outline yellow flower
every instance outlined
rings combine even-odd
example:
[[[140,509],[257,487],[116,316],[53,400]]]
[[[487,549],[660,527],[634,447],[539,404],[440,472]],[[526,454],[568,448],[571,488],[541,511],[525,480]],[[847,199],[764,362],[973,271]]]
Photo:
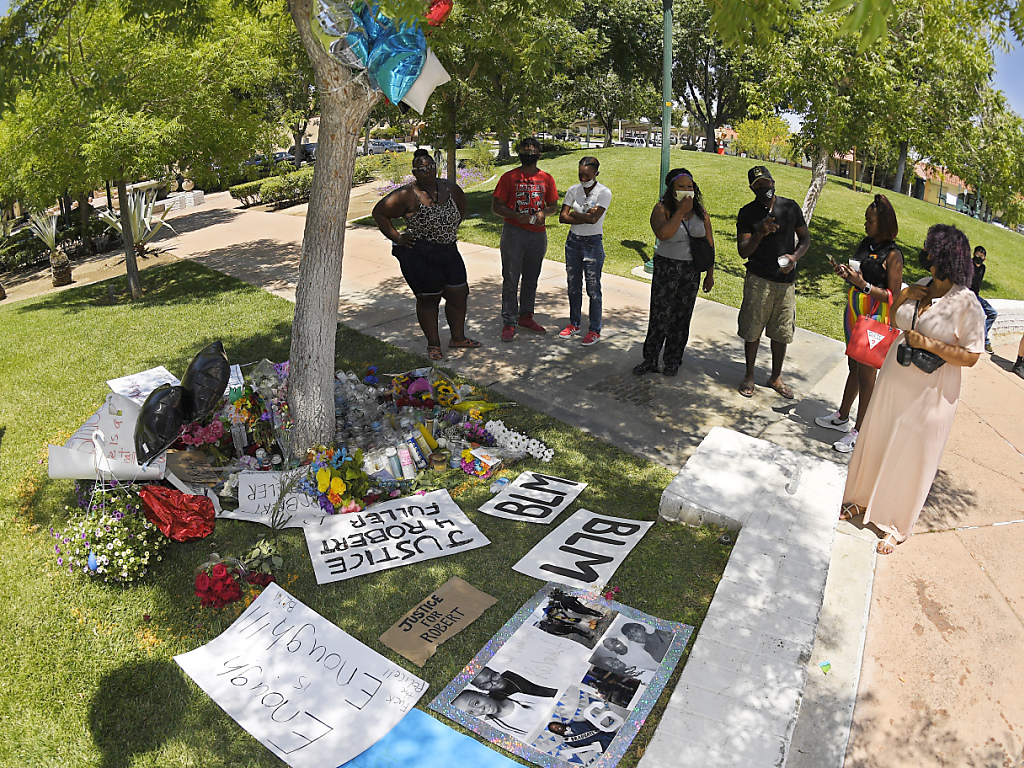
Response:
[[[321,467],[316,474],[317,485],[319,493],[324,493],[327,489],[331,482],[331,478],[330,471],[325,467]]]
[[[330,482],[330,488],[332,493],[340,495],[344,493],[347,487],[344,481],[339,477],[334,477]]]

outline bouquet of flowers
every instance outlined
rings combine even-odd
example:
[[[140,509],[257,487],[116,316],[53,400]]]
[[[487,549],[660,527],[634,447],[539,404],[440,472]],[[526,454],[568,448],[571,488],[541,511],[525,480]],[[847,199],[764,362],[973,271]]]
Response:
[[[318,446],[307,452],[308,474],[298,484],[299,489],[317,499],[320,507],[328,514],[359,512],[365,505],[364,499],[372,484],[371,479],[363,469],[362,451],[358,450],[353,454],[348,454],[345,448],[337,449]]]
[[[232,423],[241,423],[252,436],[255,444],[269,451],[273,446],[275,439],[273,428],[273,417],[267,409],[261,397],[254,391],[252,387],[247,385],[243,390],[243,394],[232,403],[229,409],[229,417]]]
[[[70,573],[78,571],[106,582],[131,583],[143,577],[153,562],[162,560],[160,552],[169,540],[143,515],[141,500],[126,486],[119,485],[115,482],[112,487],[95,493],[86,490],[88,485],[81,483],[75,485],[82,511],[73,512],[67,531],[62,532],[50,527],[51,535],[58,541],[54,547],[58,566],[67,567]]]
[[[240,582],[243,578],[242,568],[238,565],[229,566],[216,555],[212,555],[209,561],[203,565],[197,573],[195,579],[195,595],[200,598],[202,606],[206,607],[221,608],[229,603],[239,600],[242,596]]]

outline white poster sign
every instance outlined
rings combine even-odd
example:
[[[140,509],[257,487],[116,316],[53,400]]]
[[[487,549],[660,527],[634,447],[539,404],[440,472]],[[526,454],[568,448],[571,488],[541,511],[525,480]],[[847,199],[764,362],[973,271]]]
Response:
[[[596,589],[605,585],[628,554],[654,523],[600,515],[581,508],[554,530],[513,566],[514,570],[522,574],[547,581],[555,581],[583,589]]]
[[[162,455],[145,468],[138,464],[134,443],[134,431],[141,407],[127,397],[115,393],[107,394],[106,401],[71,437],[63,447],[48,445],[48,473],[52,479],[94,479],[100,475],[128,481],[155,480],[163,478],[166,465],[166,456]]]
[[[282,527],[302,527],[306,525],[318,525],[325,513],[314,498],[296,488],[296,481],[303,473],[302,469],[291,472],[265,471],[246,471],[239,473],[238,495],[239,505],[236,510],[223,510],[217,517],[261,523],[270,527],[271,517],[282,491],[291,483],[291,489],[286,492],[281,507],[282,514],[291,519]]]
[[[276,584],[270,584],[227,630],[203,647],[175,657],[175,661],[226,713],[283,761],[294,768],[335,768],[366,750],[393,728],[415,706],[429,684],[359,642],[287,593]]]
[[[573,481],[536,472],[523,472],[509,485],[493,498],[483,504],[478,511],[500,518],[536,523],[549,524],[570,505],[587,486],[587,483]]]
[[[304,530],[317,582],[323,584],[458,553],[488,545],[489,541],[452,500],[447,490],[437,490],[421,496],[413,496],[376,504],[360,513],[326,516],[320,526],[305,526]]]
[[[177,387],[181,382],[162,365],[148,370],[107,381],[108,386],[116,393],[124,396],[141,406],[152,391],[165,382]]]

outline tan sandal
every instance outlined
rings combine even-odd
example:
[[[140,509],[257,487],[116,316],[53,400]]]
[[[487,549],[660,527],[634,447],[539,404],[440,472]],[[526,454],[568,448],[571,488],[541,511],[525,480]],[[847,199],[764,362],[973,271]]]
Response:
[[[437,361],[443,359],[443,354],[441,346],[432,346],[428,345],[427,350],[427,355],[429,359],[433,361]]]

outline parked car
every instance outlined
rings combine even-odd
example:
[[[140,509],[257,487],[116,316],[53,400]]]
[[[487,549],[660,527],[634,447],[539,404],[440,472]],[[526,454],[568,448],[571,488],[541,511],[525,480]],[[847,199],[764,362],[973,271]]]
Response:
[[[643,138],[626,138],[625,145],[629,147],[648,147],[646,140]]]
[[[315,163],[315,156],[317,145],[317,143],[303,143],[302,146],[304,153],[304,160],[311,163]],[[295,146],[293,144],[287,152],[294,156],[295,152]]]
[[[369,154],[383,154],[389,152],[406,152],[406,147],[394,141],[388,140],[370,139]]]

